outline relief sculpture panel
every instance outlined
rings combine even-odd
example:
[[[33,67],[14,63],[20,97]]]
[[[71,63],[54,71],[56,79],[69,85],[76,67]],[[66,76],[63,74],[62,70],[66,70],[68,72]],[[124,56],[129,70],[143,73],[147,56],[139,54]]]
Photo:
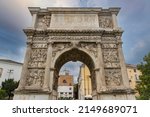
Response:
[[[42,87],[43,86],[44,76],[44,69],[40,70],[42,69],[29,69],[28,76],[27,77],[26,84],[27,86],[38,87]]]
[[[39,28],[43,28],[41,29],[45,28],[44,29],[48,27],[49,27],[50,23],[51,16],[46,15],[44,16],[38,16],[37,23],[36,27]]]
[[[41,66],[41,68],[45,67],[45,63],[47,55],[47,49],[32,49],[31,55],[29,63],[29,67],[34,67],[32,68],[39,67],[40,68]]]
[[[119,69],[105,69],[105,77],[106,85],[109,86],[120,86],[122,81],[121,82],[122,77],[121,74],[121,70]]]
[[[108,16],[99,16],[99,24],[100,28],[112,28],[113,27],[112,22],[112,18]]]
[[[52,56],[55,57],[57,53],[57,52],[61,52],[63,50],[71,47],[73,45],[70,43],[55,43],[51,46],[53,47],[52,52]]]
[[[118,54],[117,49],[103,49],[103,54],[104,64],[105,68],[119,68],[120,66]]]
[[[80,43],[79,47],[80,47],[87,50],[89,53],[93,54],[96,59],[97,57],[97,47],[96,43]]]

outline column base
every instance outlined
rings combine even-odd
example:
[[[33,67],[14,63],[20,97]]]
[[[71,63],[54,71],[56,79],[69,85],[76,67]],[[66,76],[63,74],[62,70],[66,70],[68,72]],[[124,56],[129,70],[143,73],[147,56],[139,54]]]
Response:
[[[30,90],[32,89],[28,90],[30,89],[26,90],[28,89],[24,90],[15,91],[13,100],[57,100],[57,92],[53,90],[52,92],[48,91],[38,90]]]
[[[92,94],[93,100],[135,100],[136,99],[135,96],[135,91],[131,89],[127,89],[123,88],[118,89],[110,88],[112,89],[102,90],[98,92],[95,90],[95,92],[94,90]]]

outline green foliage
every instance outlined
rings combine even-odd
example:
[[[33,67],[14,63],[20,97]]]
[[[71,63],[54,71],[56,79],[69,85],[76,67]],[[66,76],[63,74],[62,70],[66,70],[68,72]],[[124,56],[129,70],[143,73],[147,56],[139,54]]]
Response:
[[[0,89],[0,100],[4,100],[6,98],[7,94],[5,90]]]
[[[3,82],[2,83],[2,90],[5,90],[7,94],[8,98],[8,99],[12,99],[10,98],[13,97],[13,92],[18,86],[19,82],[14,81],[14,79],[8,79]]]
[[[137,99],[148,100],[150,100],[150,53],[147,54],[149,55],[146,55],[143,59],[144,63],[143,61],[142,63],[138,65],[138,69],[142,72],[142,75],[140,77],[141,82],[138,84],[136,88],[140,95],[141,96],[137,97]]]

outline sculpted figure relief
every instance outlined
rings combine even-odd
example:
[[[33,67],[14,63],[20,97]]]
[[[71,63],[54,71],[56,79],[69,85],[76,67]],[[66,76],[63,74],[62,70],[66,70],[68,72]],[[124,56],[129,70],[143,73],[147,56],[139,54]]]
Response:
[[[108,69],[110,70],[105,70],[105,76],[106,80],[105,78],[106,81],[106,85],[109,86],[117,86],[121,85],[121,70],[117,69]]]
[[[38,68],[36,67],[40,68],[44,68],[45,66],[45,62],[43,61],[38,62],[40,61],[29,61],[29,67]]]
[[[58,43],[54,44],[53,43],[52,56],[55,57],[56,53],[61,51],[72,46],[72,44],[70,43],[61,43],[57,44]]]
[[[30,62],[29,60],[28,66],[31,67],[36,68],[34,67],[38,68],[36,67],[42,68],[40,67],[44,68],[45,67],[45,63],[47,55],[46,51],[47,53],[47,50],[45,49],[33,49],[31,53]]]
[[[33,61],[45,61],[46,60],[47,52],[46,54],[47,50],[45,49],[34,49],[32,50],[31,59]]]
[[[119,61],[118,54],[117,50],[115,49],[105,49],[103,50],[104,62],[111,62],[116,61],[114,62]]]
[[[99,16],[99,26],[102,28],[112,28],[112,19],[110,17],[104,16]]]
[[[43,86],[44,74],[44,70],[32,69],[30,69],[29,72],[26,83],[28,87],[29,86],[38,87],[42,87]]]
[[[103,50],[104,64],[105,68],[120,68],[120,65],[119,60],[118,53],[116,49],[105,49]]]
[[[97,56],[97,45],[93,43],[80,43],[80,47],[85,49],[89,52],[92,53],[96,58]]]
[[[37,28],[45,28],[49,27],[50,22],[50,18],[52,17],[48,16],[37,16],[39,17],[37,21]]]

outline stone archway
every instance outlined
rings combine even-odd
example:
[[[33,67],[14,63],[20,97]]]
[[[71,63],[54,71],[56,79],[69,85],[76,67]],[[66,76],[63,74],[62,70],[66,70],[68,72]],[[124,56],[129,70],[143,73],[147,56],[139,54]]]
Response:
[[[91,57],[89,56],[91,55],[89,55],[83,51],[78,49],[79,48],[75,48],[71,49],[65,52],[58,57],[54,64],[55,72],[53,78],[54,79],[53,82],[53,91],[54,89],[56,93],[57,88],[58,80],[57,82],[58,78],[58,75],[61,67],[66,63],[70,61],[75,61],[73,62],[79,61],[87,65],[90,71],[91,74],[92,86],[93,93],[96,89],[96,81],[94,69],[95,69],[95,64]]]
[[[117,24],[117,19],[116,17],[120,9],[121,8],[111,8],[107,9],[97,8],[51,8],[43,9],[31,7],[30,11],[33,17],[32,28],[23,29],[28,38],[27,41],[27,47],[25,59],[23,67],[20,81],[19,86],[15,92],[14,99],[56,99],[57,95],[55,90],[55,86],[54,79],[57,79],[59,69],[64,63],[70,60],[74,61],[78,60],[84,62],[89,68],[92,74],[95,84],[93,88],[93,99],[101,100],[106,99],[135,99],[133,92],[130,88],[127,73],[125,62],[123,55],[122,46],[122,40],[121,38],[123,31]]]

